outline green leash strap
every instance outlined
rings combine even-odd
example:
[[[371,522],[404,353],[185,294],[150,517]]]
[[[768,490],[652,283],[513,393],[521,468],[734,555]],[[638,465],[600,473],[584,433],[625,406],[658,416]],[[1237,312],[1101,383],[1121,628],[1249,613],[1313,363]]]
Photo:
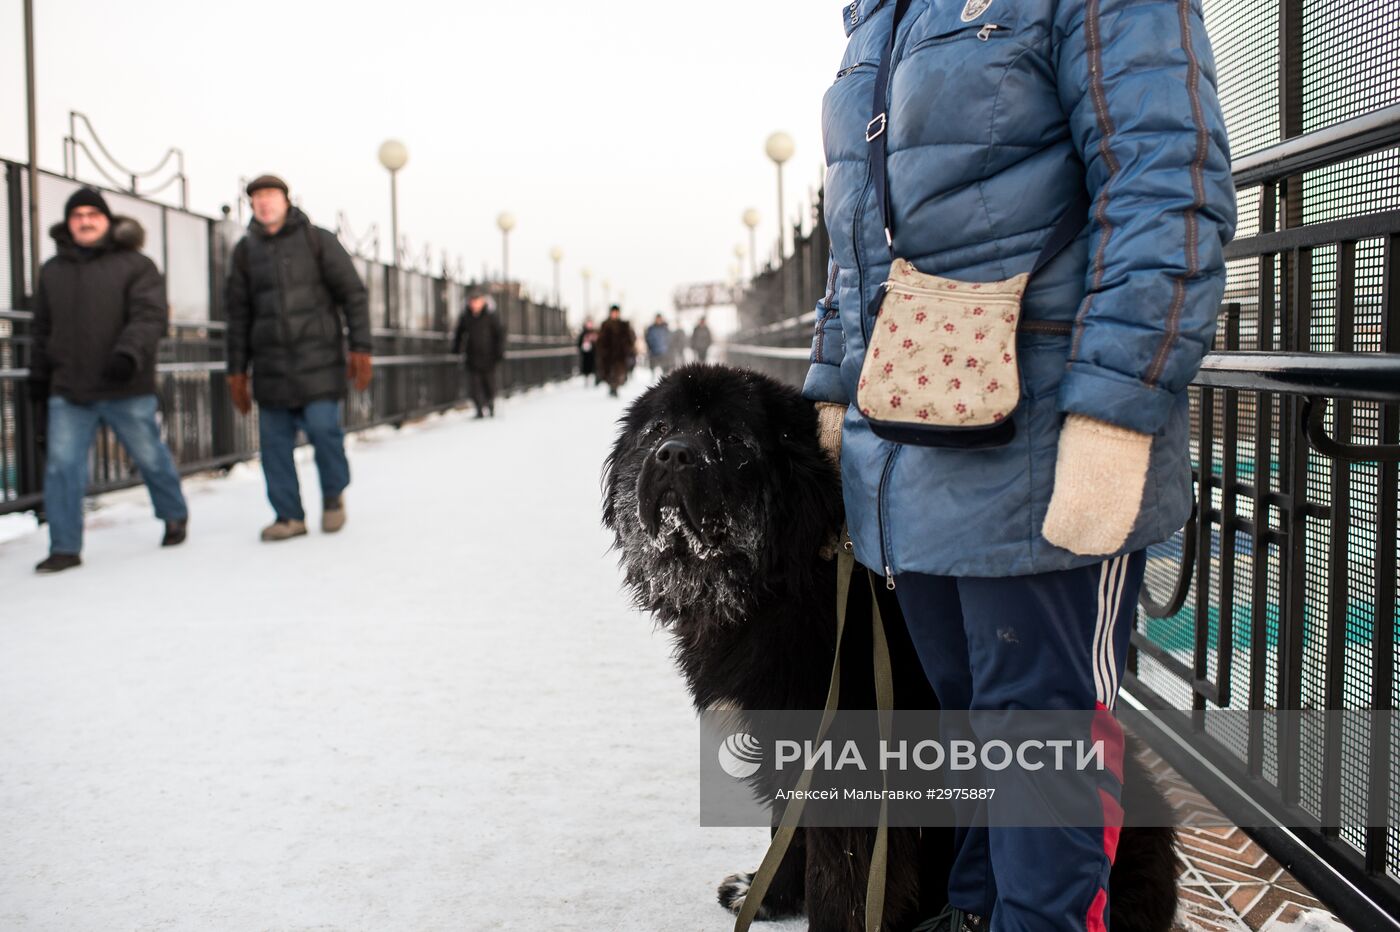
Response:
[[[796,785],[797,795],[785,807],[778,829],[760,866],[754,875],[735,925],[735,932],[748,932],[795,834],[805,802],[802,797],[812,781],[811,767],[805,767]],[[843,545],[838,554],[836,650],[827,700],[816,739],[817,745],[825,738],[839,705],[840,651],[845,625],[847,604],[855,563],[849,538],[843,533]],[[872,595],[872,619],[875,686],[881,739],[887,740],[891,730],[893,695],[891,662],[873,575],[867,573]],[[883,792],[868,880],[865,919],[866,932],[878,932],[882,928],[888,861],[888,804]],[[882,768],[882,786],[888,790],[888,780]]]
[[[805,767],[795,787],[796,796],[788,801],[767,853],[753,877],[735,925],[735,932],[747,932],[761,907],[764,898],[793,839],[805,802],[803,795],[810,786],[812,774],[810,766]],[[818,731],[817,742],[823,740],[832,722],[839,703],[841,641],[845,626],[847,604],[855,563],[850,543],[843,531],[843,545],[837,553],[837,621],[835,654],[827,700]]]
[[[882,766],[882,794],[875,841],[868,878],[865,923],[866,932],[878,932],[882,928],[888,861],[888,776]],[[873,574],[867,573],[872,595],[872,624],[875,686],[881,742],[887,742],[892,730],[893,689],[891,661]]]

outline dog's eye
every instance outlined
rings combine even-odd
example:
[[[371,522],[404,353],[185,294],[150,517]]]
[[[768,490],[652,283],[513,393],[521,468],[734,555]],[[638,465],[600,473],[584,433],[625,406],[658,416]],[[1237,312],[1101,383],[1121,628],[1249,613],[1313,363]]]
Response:
[[[656,421],[651,424],[650,430],[652,433],[659,434],[667,432],[669,426],[663,421]]]

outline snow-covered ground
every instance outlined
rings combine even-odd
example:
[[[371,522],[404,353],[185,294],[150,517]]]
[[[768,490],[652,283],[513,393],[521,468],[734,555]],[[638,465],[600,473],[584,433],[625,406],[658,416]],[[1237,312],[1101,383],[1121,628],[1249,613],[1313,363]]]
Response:
[[[192,514],[188,544],[163,552],[143,489],[107,496],[88,520],[83,569],[41,579],[31,569],[47,550],[46,530],[9,521],[0,546],[0,930],[637,930],[728,930],[733,920],[714,902],[716,884],[730,871],[755,868],[767,844],[766,830],[698,827],[697,724],[669,657],[668,638],[628,606],[599,516],[599,470],[623,404],[576,382],[502,401],[498,420],[480,422],[455,414],[354,440],[347,528],[338,536],[320,536],[313,468],[301,464],[312,535],[279,545],[260,544],[256,532],[270,517],[256,465],[186,484]]]

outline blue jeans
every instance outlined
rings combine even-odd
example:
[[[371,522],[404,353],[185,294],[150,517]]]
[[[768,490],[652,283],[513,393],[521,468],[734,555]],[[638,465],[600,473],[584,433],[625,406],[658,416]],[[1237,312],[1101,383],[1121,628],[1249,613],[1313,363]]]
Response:
[[[170,452],[162,441],[156,420],[157,400],[155,394],[78,404],[53,394],[48,401],[47,452],[44,483],[44,505],[50,529],[51,551],[55,553],[80,554],[83,533],[82,504],[88,481],[89,452],[99,424],[110,427],[137,467],[148,490],[158,519],[168,521],[187,519],[187,507],[181,491],[179,475]]]
[[[323,499],[337,497],[350,483],[349,467],[344,448],[344,435],[340,420],[340,402],[328,399],[311,402],[301,408],[282,408],[259,405],[259,429],[261,456],[269,500],[279,521],[305,520],[294,458],[297,431],[303,431],[314,448]]]
[[[985,578],[900,574],[895,590],[920,661],[943,709],[1084,711],[1094,739],[1104,738],[1108,751],[1110,775],[1084,792],[1097,792],[1103,823],[1098,827],[1016,827],[982,813],[956,809],[955,854],[947,893],[952,906],[990,918],[991,932],[1040,932],[1044,930],[1103,930],[1109,928],[1109,877],[1121,824],[1122,731],[1113,712],[1146,563],[1146,550],[1141,550],[1092,565],[1022,577]],[[997,796],[975,808],[999,805]]]

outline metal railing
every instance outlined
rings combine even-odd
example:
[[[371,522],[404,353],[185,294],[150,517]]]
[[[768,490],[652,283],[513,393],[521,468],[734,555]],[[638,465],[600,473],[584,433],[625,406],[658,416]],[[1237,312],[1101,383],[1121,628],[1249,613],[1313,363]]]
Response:
[[[577,369],[577,352],[562,309],[532,301],[517,290],[433,276],[357,257],[355,263],[369,290],[375,374],[368,392],[350,393],[345,402],[345,425],[350,431],[403,422],[462,404],[468,390],[461,357],[451,352],[452,329],[469,293],[492,292],[507,330],[507,352],[498,376],[503,395],[571,376]],[[231,224],[118,192],[107,193],[114,212],[136,214],[148,231],[146,251],[166,276],[173,321],[160,347],[157,372],[163,434],[183,474],[225,467],[257,455],[257,413],[242,417],[233,410],[225,382],[222,292],[228,254],[239,233]],[[39,173],[39,235],[27,231],[27,167],[0,161],[6,183],[0,191],[0,393],[0,514],[42,508],[44,417],[30,398],[26,381],[29,349],[29,254],[36,243],[46,251],[47,225],[61,215],[62,204],[77,182],[49,173]],[[140,479],[119,444],[105,431],[101,433],[90,457],[91,492],[98,493],[136,484]]]
[[[1123,689],[1130,701],[1152,711],[1161,728],[1151,745],[1207,794],[1221,800],[1242,793],[1276,819],[1280,828],[1249,831],[1353,927],[1391,927],[1400,898],[1400,735],[1370,734],[1211,733],[1201,712],[1211,709],[1394,709],[1396,691],[1397,501],[1400,465],[1400,210],[1383,209],[1386,198],[1355,202],[1352,215],[1279,230],[1278,216],[1299,216],[1302,179],[1383,151],[1400,156],[1399,104],[1256,152],[1234,166],[1243,204],[1258,189],[1257,230],[1228,245],[1230,280],[1215,343],[1190,391],[1196,504],[1190,522],[1171,540],[1152,547]],[[738,332],[720,349],[728,360],[800,385],[807,371],[815,314],[811,313]]]

